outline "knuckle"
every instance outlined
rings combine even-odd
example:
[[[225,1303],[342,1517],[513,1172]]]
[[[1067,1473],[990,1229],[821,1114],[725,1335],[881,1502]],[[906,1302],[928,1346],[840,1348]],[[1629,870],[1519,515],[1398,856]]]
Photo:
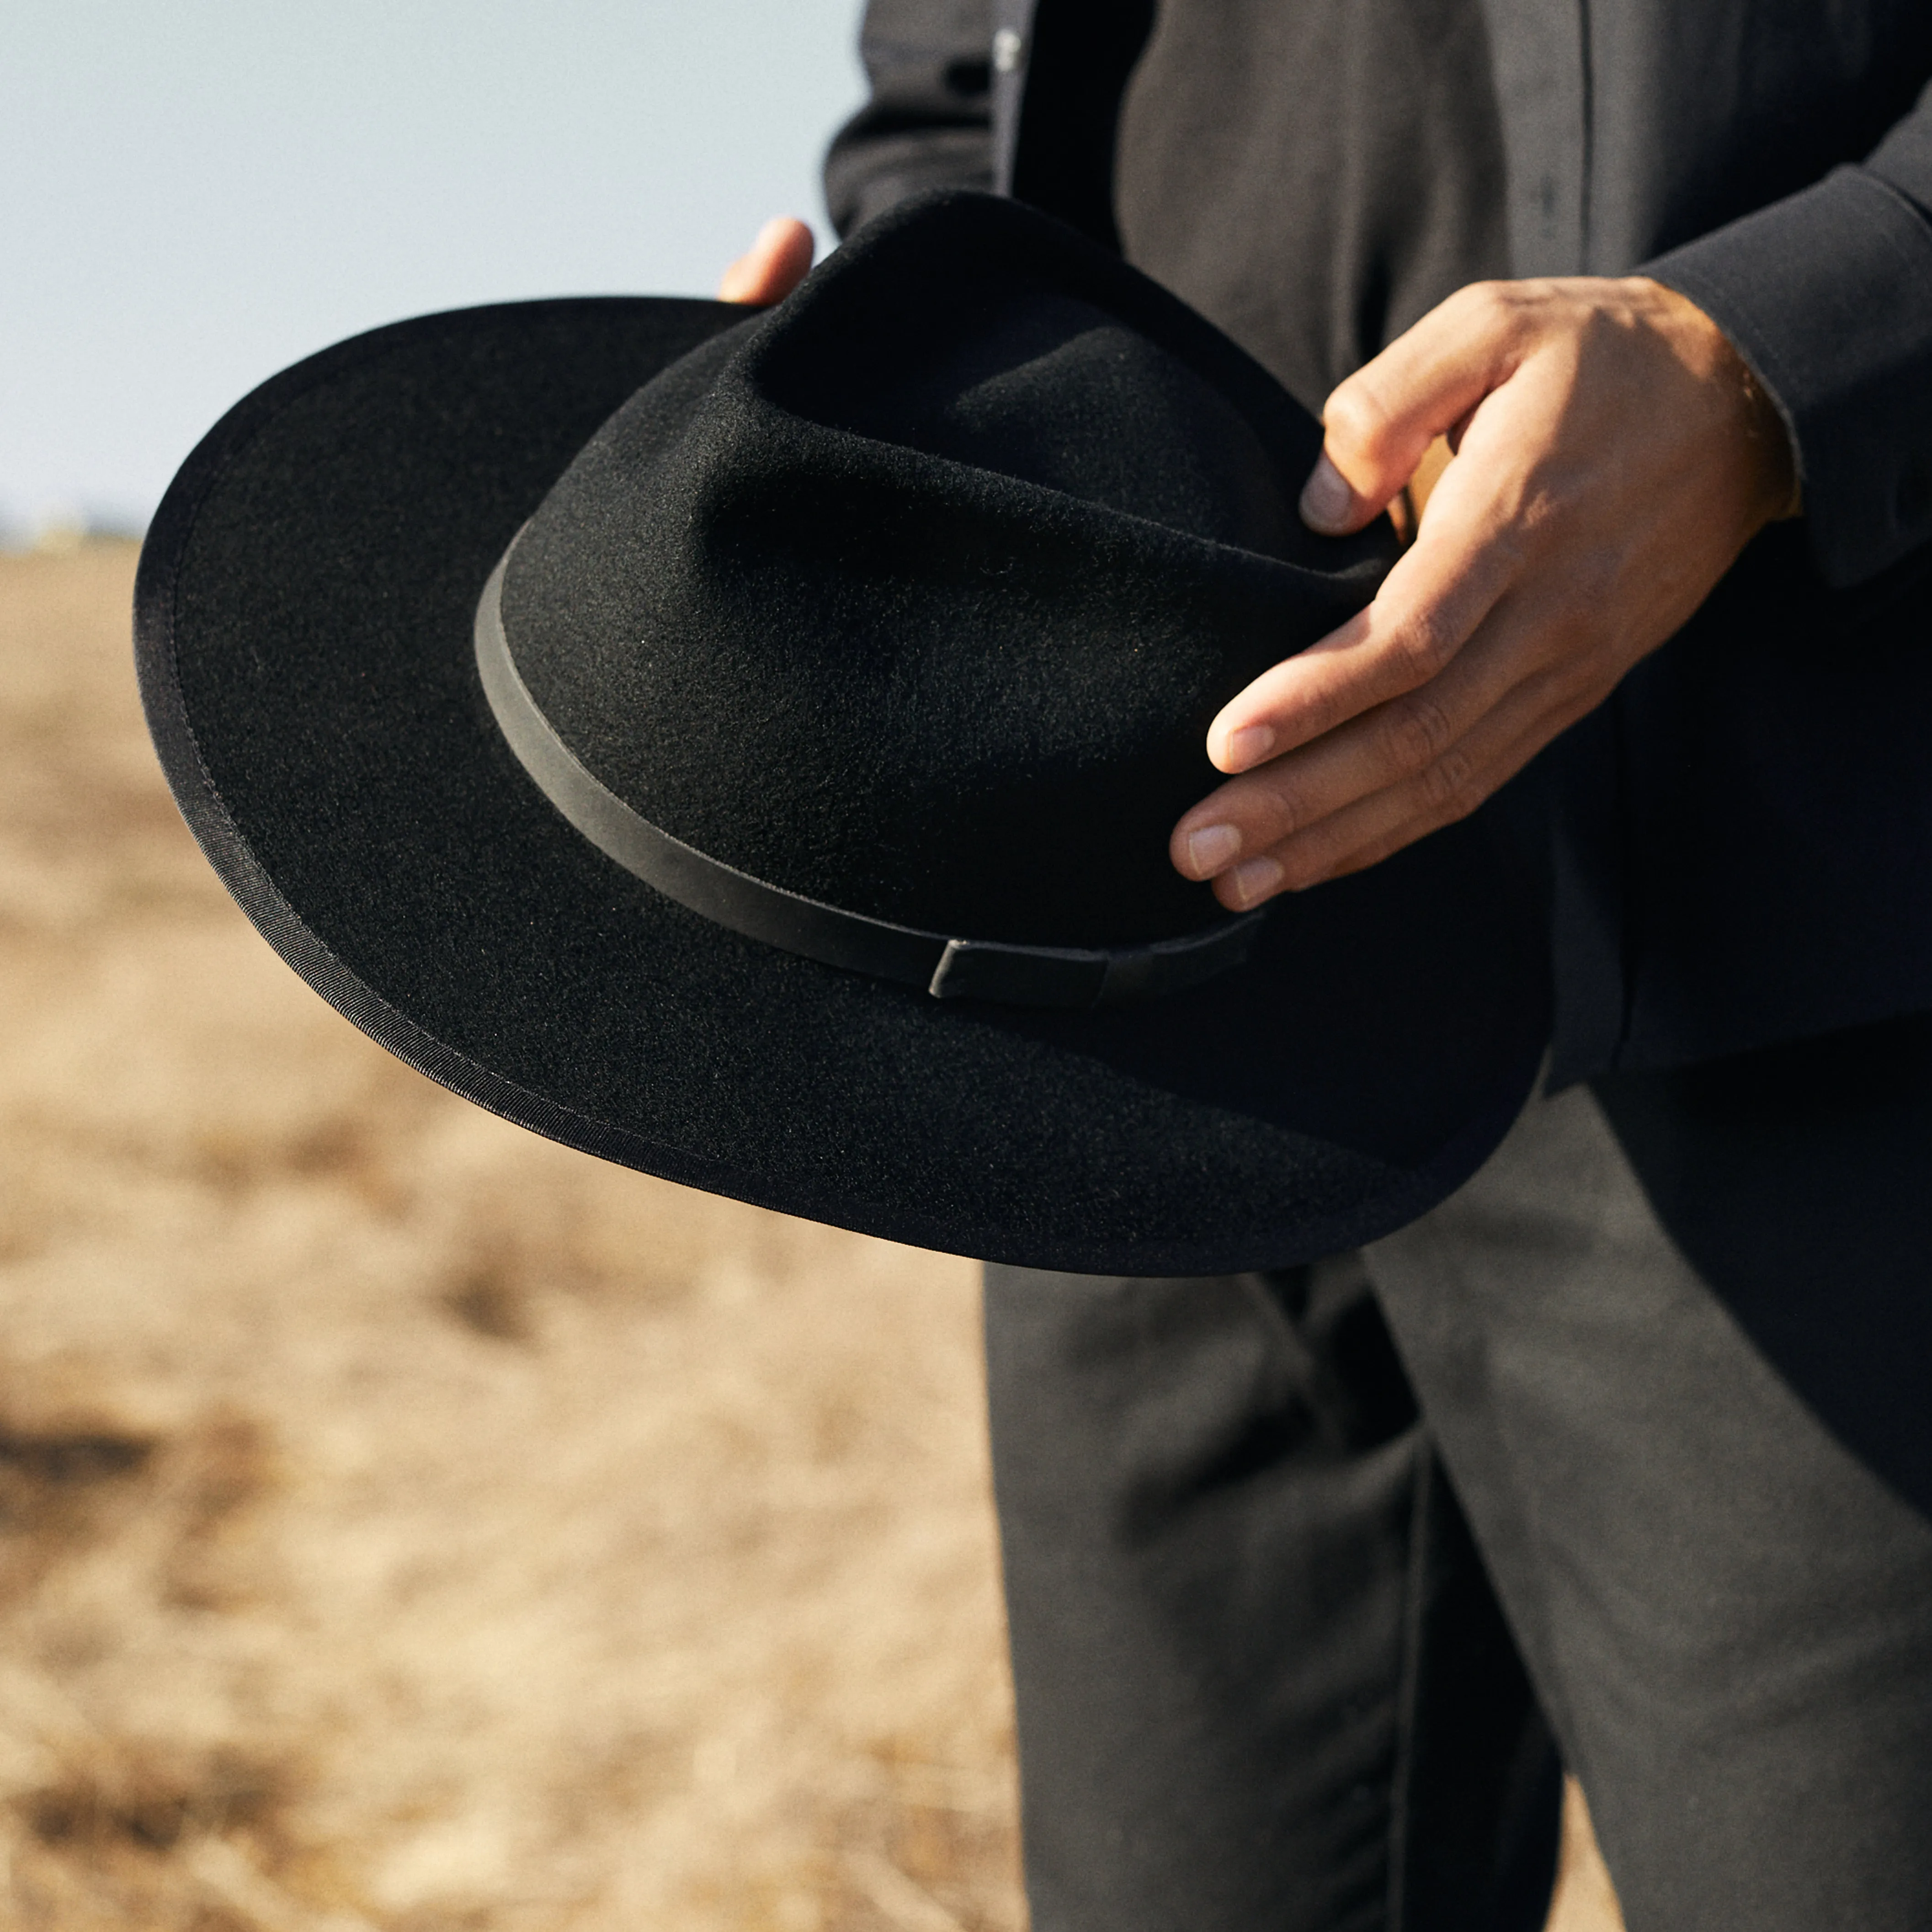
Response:
[[[1545,292],[1542,284],[1520,280],[1486,281],[1468,284],[1454,298],[1462,303],[1466,324],[1479,336],[1509,340],[1516,337]]]
[[[1290,838],[1309,821],[1308,809],[1300,786],[1284,778],[1274,778],[1256,802],[1260,808],[1257,815],[1262,821],[1262,842],[1270,845]]]
[[[1431,610],[1414,614],[1397,628],[1389,640],[1390,654],[1403,689],[1412,689],[1430,681],[1441,672],[1454,657],[1460,640],[1454,629],[1440,612]]]
[[[1475,321],[1495,322],[1514,315],[1518,298],[1517,288],[1509,282],[1492,279],[1467,284],[1454,298]]]
[[[1282,890],[1299,892],[1324,880],[1333,872],[1339,840],[1332,829],[1318,828],[1304,837],[1287,844],[1272,854],[1281,868]]]
[[[1384,764],[1400,773],[1423,771],[1446,753],[1454,734],[1447,712],[1438,700],[1420,694],[1391,703],[1383,715],[1381,724],[1382,750]]]
[[[1340,446],[1370,454],[1379,449],[1388,436],[1391,419],[1388,410],[1367,382],[1357,378],[1344,383],[1330,396],[1323,412],[1324,428]]]
[[[1460,748],[1453,748],[1426,767],[1423,775],[1423,795],[1429,812],[1439,824],[1467,816],[1482,800],[1472,762]]]

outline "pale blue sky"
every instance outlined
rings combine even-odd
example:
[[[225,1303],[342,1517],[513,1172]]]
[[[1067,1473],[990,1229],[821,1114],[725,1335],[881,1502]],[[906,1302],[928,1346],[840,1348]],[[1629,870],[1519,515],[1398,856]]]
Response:
[[[826,232],[816,170],[825,136],[860,97],[854,44],[860,0],[66,0],[9,10],[0,52],[0,533],[58,515],[140,524],[196,439],[232,401],[280,367],[344,335],[408,314],[527,296],[600,292],[704,292],[768,214],[795,212]]]

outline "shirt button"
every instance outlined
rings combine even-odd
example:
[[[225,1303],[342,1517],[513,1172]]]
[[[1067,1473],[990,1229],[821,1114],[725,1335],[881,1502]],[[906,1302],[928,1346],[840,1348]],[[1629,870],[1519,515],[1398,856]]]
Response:
[[[1021,64],[1023,50],[1022,38],[1018,32],[1010,28],[1002,28],[994,34],[992,45],[992,63],[996,71],[1003,74],[1012,74],[1018,70]]]

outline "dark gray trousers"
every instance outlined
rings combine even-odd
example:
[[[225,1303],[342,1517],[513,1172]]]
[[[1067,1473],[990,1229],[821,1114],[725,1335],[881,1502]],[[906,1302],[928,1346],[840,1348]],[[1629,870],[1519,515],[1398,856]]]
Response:
[[[1932,1526],[1771,1364],[1660,1220],[1596,1097],[1579,1089],[1534,1102],[1478,1177],[1432,1216],[1363,1254],[1274,1274],[1197,1280],[1128,1280],[988,1269],[986,1316],[994,1462],[1018,1708],[1026,1858],[1035,1932],[1512,1932],[1540,1925],[1554,1864],[1558,1756],[1580,1777],[1633,1932],[1922,1932],[1932,1924]],[[1920,1393],[1919,1439],[1932,1400],[1923,1360],[1877,1374],[1892,1403]],[[1932,1281],[1922,1250],[1890,1264],[1906,1288]],[[1814,1284],[1821,1309],[1838,1294],[1827,1269]]]

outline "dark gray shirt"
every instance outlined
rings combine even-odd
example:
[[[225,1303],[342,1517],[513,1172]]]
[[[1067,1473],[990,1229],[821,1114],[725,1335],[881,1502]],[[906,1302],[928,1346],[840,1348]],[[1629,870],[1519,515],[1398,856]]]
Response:
[[[1123,98],[1114,176],[1116,219],[1126,256],[1206,314],[1268,368],[1306,407],[1318,412],[1328,391],[1440,301],[1468,281],[1509,274],[1504,161],[1484,21],[1476,0],[1351,0],[1344,6],[1297,6],[1276,0],[1163,0],[1155,28]]]

